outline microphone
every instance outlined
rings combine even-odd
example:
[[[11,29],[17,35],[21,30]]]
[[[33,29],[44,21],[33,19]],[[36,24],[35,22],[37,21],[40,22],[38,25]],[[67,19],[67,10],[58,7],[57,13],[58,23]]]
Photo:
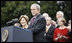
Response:
[[[12,20],[7,22],[6,24],[9,25],[14,24],[19,22],[18,18],[14,18],[16,19],[12,19]]]

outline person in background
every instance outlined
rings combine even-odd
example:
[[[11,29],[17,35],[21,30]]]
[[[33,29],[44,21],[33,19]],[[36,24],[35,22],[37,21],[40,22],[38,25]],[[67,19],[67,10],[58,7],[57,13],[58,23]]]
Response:
[[[67,27],[68,31],[68,35],[71,37],[71,27],[70,23]]]
[[[28,23],[29,19],[27,15],[21,15],[19,19],[21,25],[23,29],[27,29],[28,27]]]
[[[67,27],[68,31],[68,34],[70,37],[71,38],[71,20],[69,20],[69,23]],[[69,40],[71,43],[71,39]]]
[[[52,20],[51,24],[54,26],[55,26],[56,29],[58,25],[57,26],[56,21]]]
[[[46,42],[53,42],[53,37],[55,28],[51,23],[52,19],[51,21],[51,17],[47,17],[46,20],[46,30],[44,35],[46,39]]]
[[[68,34],[68,31],[65,25],[64,25],[66,22],[67,21],[63,18],[59,18],[58,21],[58,25],[59,23],[60,27],[55,29],[54,33],[54,37],[53,41],[56,42],[65,42],[69,41],[70,38]]]
[[[56,16],[56,20],[57,18],[56,24],[55,21],[52,21],[52,24],[56,27],[54,28],[58,28],[59,27],[58,22],[57,22],[59,18],[64,18],[64,13],[61,11],[57,11]],[[67,26],[67,23],[65,23],[65,26]]]
[[[71,20],[69,20],[69,22],[67,23],[69,23],[67,27],[68,31],[71,32]]]
[[[49,14],[47,13],[43,13],[44,18],[50,17],[49,16]]]
[[[71,20],[70,19],[68,23],[70,24],[67,25],[71,25]]]
[[[56,14],[57,21],[59,18],[64,18],[64,13],[62,11],[58,11]]]

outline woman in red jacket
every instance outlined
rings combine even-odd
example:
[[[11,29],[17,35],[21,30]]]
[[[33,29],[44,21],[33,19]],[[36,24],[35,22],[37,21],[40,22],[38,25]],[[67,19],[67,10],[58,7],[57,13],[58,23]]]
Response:
[[[58,23],[60,26],[60,27],[55,29],[54,33],[54,37],[53,41],[56,42],[67,42],[69,40],[68,31],[66,27],[64,25],[66,21],[64,18],[60,18],[59,20],[58,18]]]

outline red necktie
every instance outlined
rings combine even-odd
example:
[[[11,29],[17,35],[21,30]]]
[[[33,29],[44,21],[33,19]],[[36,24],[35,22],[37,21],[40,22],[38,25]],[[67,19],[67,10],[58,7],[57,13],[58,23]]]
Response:
[[[33,17],[32,20],[31,24],[33,24],[35,17]]]

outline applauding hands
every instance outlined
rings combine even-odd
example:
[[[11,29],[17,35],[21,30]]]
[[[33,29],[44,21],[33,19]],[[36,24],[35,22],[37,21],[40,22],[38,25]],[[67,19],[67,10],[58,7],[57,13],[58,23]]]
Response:
[[[65,38],[63,39],[67,39],[69,38],[59,33],[58,35],[57,33],[57,38],[54,39],[57,41],[59,39]]]

